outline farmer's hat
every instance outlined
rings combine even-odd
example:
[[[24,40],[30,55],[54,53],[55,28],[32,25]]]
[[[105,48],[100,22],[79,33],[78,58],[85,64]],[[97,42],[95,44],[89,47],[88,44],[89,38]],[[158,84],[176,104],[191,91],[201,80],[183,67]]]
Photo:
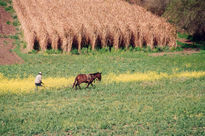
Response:
[[[42,75],[42,73],[40,71],[38,74]]]

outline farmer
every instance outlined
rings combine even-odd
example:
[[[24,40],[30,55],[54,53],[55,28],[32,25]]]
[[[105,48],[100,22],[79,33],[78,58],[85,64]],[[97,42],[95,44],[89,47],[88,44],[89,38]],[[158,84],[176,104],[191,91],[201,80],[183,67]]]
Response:
[[[36,90],[38,90],[38,86],[42,86],[43,82],[42,81],[42,74],[43,73],[39,72],[35,79],[35,82]]]

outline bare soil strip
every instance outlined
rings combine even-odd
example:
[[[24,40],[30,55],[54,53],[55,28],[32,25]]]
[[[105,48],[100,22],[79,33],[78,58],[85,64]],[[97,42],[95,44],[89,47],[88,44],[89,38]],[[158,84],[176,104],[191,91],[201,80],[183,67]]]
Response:
[[[15,54],[17,53],[12,52],[12,50],[14,47],[12,43],[13,41],[13,39],[7,38],[1,38],[0,36],[0,65],[8,65],[20,63],[23,63],[23,61],[20,57]],[[0,7],[0,35],[4,36],[13,35],[16,33],[15,28],[12,24],[12,19],[11,15],[9,13],[5,11],[3,7]],[[7,24],[8,21],[11,22],[11,25]]]
[[[195,53],[199,53],[200,51],[199,50],[189,49],[184,49],[183,51],[171,52],[167,52],[153,53],[148,56],[158,56],[171,55],[181,54],[182,55],[187,55]]]

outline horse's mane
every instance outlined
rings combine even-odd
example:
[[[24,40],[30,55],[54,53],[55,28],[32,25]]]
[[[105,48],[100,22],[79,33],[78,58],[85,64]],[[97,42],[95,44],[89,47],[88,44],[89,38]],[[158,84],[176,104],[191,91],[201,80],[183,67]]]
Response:
[[[95,73],[91,73],[90,75],[94,75],[99,74],[101,73],[99,72]]]

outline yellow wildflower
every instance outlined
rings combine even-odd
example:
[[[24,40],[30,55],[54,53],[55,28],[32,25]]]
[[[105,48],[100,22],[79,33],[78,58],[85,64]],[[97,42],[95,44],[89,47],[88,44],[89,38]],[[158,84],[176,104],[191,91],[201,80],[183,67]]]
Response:
[[[185,72],[169,74],[165,73],[150,72],[152,71],[145,73],[129,73],[116,75],[116,74],[111,73],[107,75],[104,75],[102,79],[102,83],[107,84],[114,82],[129,82],[146,81],[150,81],[159,80],[165,78],[184,78],[182,77],[189,78],[199,78],[205,76],[205,72],[201,71],[197,72]],[[22,78],[17,78],[9,79],[5,77],[0,73],[0,93],[9,93],[7,92],[16,93],[27,93],[32,92],[35,88],[34,80],[36,78],[32,76],[27,77],[29,78],[20,79]],[[49,78],[44,78],[43,81],[45,84],[46,89],[53,88],[72,87],[73,82],[75,77],[67,77],[69,78],[63,77],[47,77]]]

